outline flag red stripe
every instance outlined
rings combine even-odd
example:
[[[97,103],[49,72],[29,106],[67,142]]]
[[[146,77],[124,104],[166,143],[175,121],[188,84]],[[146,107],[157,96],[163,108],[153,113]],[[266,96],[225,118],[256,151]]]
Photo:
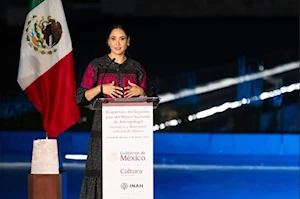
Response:
[[[80,118],[80,110],[75,101],[76,85],[74,69],[73,57],[73,53],[71,52],[62,59],[52,67],[44,74],[37,79],[29,86],[24,90],[29,99],[34,105],[41,114],[42,118],[43,126],[46,132],[49,136],[53,138],[57,136],[62,133],[77,122]]]

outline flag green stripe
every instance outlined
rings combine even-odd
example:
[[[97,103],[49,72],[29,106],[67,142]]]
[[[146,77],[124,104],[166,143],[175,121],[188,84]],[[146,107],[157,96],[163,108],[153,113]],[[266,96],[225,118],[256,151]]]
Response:
[[[29,11],[30,11],[36,7],[43,2],[45,1],[43,0],[30,0],[29,5]]]

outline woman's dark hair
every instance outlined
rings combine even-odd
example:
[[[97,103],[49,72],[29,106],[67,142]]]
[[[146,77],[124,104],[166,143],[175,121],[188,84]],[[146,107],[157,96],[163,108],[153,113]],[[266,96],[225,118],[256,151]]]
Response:
[[[124,31],[127,36],[128,39],[130,37],[128,33],[128,31],[125,27],[120,24],[116,24],[118,25],[113,25],[109,30],[106,36],[107,41],[109,38],[110,33],[111,35],[112,30],[116,29],[120,29]]]
[[[128,39],[129,38],[130,38],[128,31],[125,27],[120,24],[116,24],[118,25],[113,25],[109,30],[106,36],[106,42],[107,42],[112,31],[112,30],[116,29],[120,29],[124,31]],[[131,56],[128,52],[128,47],[130,46],[128,46],[125,52],[126,57],[132,58],[131,57]],[[108,46],[107,47],[109,50]]]

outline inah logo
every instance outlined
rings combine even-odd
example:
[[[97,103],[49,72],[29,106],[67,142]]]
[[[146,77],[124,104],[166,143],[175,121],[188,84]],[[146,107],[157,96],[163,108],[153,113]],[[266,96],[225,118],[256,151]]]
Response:
[[[37,16],[38,15],[33,15],[29,21],[27,22],[27,26],[25,30],[26,34],[26,40],[29,44],[29,46],[33,48],[36,51],[41,53],[42,54],[47,54],[51,55],[51,54],[56,52],[58,50],[52,48],[56,45],[57,45],[61,38],[62,34],[62,28],[61,23],[57,21],[50,16],[48,16],[46,20],[43,15],[39,20]]]
[[[121,189],[125,190],[128,189],[128,184],[127,183],[123,183],[120,185]]]
[[[132,188],[134,189],[135,188],[143,188],[143,184],[133,184],[123,183],[120,185],[121,189],[125,190],[129,188],[133,189]]]
[[[130,188],[143,188],[143,184],[130,184]]]

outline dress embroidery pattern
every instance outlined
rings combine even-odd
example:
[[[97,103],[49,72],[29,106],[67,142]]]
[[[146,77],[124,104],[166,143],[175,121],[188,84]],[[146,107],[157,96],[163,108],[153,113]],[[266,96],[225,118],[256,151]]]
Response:
[[[85,88],[90,89],[93,87],[95,74],[95,68],[90,64],[89,64],[84,74],[82,81],[81,86]]]
[[[103,73],[101,73],[98,78],[97,86],[98,85],[100,85],[102,80],[102,78],[103,80],[102,85],[103,84],[107,84],[112,82],[113,81],[116,83],[113,85],[118,86],[118,75],[114,73],[106,73],[105,76],[104,75]],[[103,76],[104,76],[104,79],[103,78]]]
[[[122,77],[123,75],[122,82],[123,88],[127,86],[129,86],[128,81],[128,80],[132,83],[137,84],[137,76],[134,74],[123,74]]]
[[[144,70],[142,77],[141,75],[142,81],[141,79],[140,87],[144,89],[145,91],[147,88],[147,83],[146,78],[147,76],[145,71]]]

